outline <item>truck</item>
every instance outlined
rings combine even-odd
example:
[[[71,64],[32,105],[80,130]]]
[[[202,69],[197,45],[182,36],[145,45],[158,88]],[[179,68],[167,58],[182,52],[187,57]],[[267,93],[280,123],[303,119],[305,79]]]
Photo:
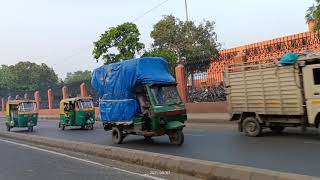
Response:
[[[101,66],[93,71],[92,80],[92,85],[99,95],[99,107],[101,119],[103,123],[104,130],[111,131],[112,139],[113,143],[117,144],[121,144],[126,136],[131,135],[137,135],[142,136],[149,141],[154,136],[168,135],[170,142],[175,145],[179,146],[183,144],[184,140],[183,128],[186,127],[184,123],[187,119],[186,108],[179,95],[175,78],[170,73],[167,61],[159,57],[148,57],[128,60]]]
[[[312,51],[300,53],[300,55],[293,64],[280,64],[278,59],[255,62],[245,62],[230,64],[225,66],[225,87],[229,109],[231,116],[231,121],[238,121],[238,130],[248,136],[255,137],[261,135],[263,129],[269,128],[273,133],[280,133],[287,127],[301,127],[303,132],[309,127],[319,128],[320,124],[320,52]]]

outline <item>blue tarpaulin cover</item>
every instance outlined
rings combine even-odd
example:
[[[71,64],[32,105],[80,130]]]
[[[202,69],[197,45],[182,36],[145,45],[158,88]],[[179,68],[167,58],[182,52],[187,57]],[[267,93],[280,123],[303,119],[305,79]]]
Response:
[[[280,64],[283,65],[288,65],[295,64],[298,59],[300,55],[292,52],[289,52],[283,56],[280,60]]]
[[[92,76],[92,86],[98,93],[100,97],[100,111],[101,119],[105,122],[132,122],[134,116],[139,110],[139,104],[135,97],[134,91],[136,86],[150,84],[162,84],[175,83],[175,79],[170,73],[168,64],[165,59],[156,57],[150,58],[142,58],[127,60],[117,63],[102,66],[94,70]]]

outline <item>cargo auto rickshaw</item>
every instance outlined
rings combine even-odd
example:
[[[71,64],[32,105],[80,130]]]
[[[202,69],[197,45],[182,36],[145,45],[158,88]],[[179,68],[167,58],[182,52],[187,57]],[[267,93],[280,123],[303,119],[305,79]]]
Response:
[[[12,128],[17,127],[27,127],[29,132],[33,132],[33,127],[37,125],[38,118],[38,114],[35,101],[31,100],[11,100],[7,102],[6,107],[6,117],[7,119],[5,123],[6,125],[7,131],[10,131]]]
[[[99,103],[101,119],[105,130],[111,131],[113,143],[118,144],[122,143],[124,138],[128,135],[137,135],[144,136],[145,140],[150,140],[154,136],[168,135],[171,144],[182,145],[184,141],[183,127],[185,127],[184,123],[187,119],[185,105],[181,100],[177,90],[176,83],[168,68],[168,64],[166,60],[162,58],[140,58],[136,59],[128,60],[117,63],[106,65],[94,70],[92,78],[92,85],[99,94],[100,98]]]
[[[60,101],[60,115],[59,128],[63,130],[68,126],[79,126],[83,129],[89,129],[93,130],[93,126],[95,122],[95,110],[92,97],[75,97],[77,98],[72,98],[64,99]]]

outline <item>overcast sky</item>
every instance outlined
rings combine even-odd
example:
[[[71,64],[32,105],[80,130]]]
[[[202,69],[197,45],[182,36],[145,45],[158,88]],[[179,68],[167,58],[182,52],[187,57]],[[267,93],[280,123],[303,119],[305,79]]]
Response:
[[[185,21],[184,0],[169,0],[158,8],[143,16],[143,14],[165,0],[0,0],[0,64],[13,64],[22,60],[27,60],[38,63],[43,62],[54,68],[59,77],[64,78],[67,72],[79,70],[91,70],[101,65],[101,63],[96,63],[92,56],[92,42],[97,40],[101,34],[109,27],[133,20],[140,16],[136,22],[141,33],[141,39],[148,47],[153,42],[149,35],[153,25],[165,15],[174,15]],[[229,48],[301,32],[307,31],[307,26],[304,17],[307,8],[313,4],[313,0],[188,0],[189,10],[189,19],[199,22],[204,19],[215,21],[218,40],[225,48]]]

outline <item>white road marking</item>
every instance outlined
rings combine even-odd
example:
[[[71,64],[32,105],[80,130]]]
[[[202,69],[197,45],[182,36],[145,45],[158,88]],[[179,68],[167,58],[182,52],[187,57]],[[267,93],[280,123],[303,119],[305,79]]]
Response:
[[[206,135],[200,134],[196,134],[184,133],[184,135],[188,136],[201,137]]]
[[[311,144],[320,145],[320,142],[316,142],[306,141],[302,143],[308,144]]]
[[[147,174],[142,174],[134,172],[129,171],[124,169],[113,167],[101,164],[101,163],[96,162],[88,160],[75,157],[65,154],[57,152],[44,149],[43,149],[36,147],[25,144],[15,142],[6,140],[0,139],[0,141],[12,144],[19,146],[25,147],[31,149],[32,149],[49,153],[64,157],[71,159],[72,159],[84,162],[95,165],[100,166],[105,168],[109,168],[120,171],[130,174],[131,174],[143,177],[156,180],[165,180],[165,179],[153,176],[151,176]]]

